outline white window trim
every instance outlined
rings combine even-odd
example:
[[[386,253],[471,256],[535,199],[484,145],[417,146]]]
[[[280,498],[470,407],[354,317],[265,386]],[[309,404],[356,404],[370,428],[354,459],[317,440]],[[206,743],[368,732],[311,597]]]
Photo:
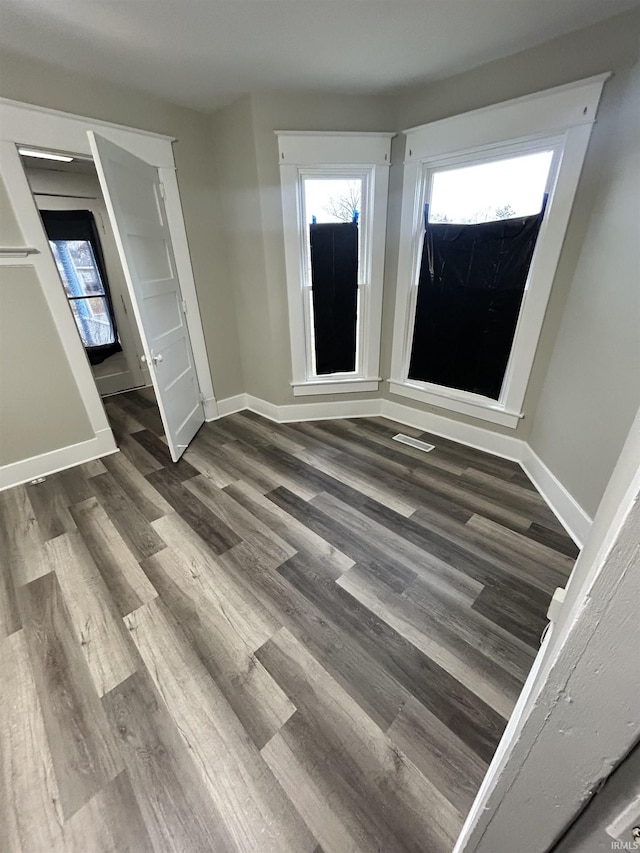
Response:
[[[606,73],[573,83],[407,130],[398,268],[390,385],[391,393],[512,428],[524,417],[523,404],[548,301],[586,151],[604,83],[611,74]],[[424,195],[429,171],[450,164],[505,156],[509,150],[523,152],[543,148],[556,150],[550,173],[549,197],[528,278],[510,357],[500,397],[498,401],[475,394],[408,379],[408,365],[412,340],[417,279],[422,245]]]
[[[387,203],[391,133],[321,132],[275,131],[278,138],[292,366],[292,388],[295,396],[378,391]],[[304,272],[306,226],[302,193],[302,179],[329,175],[361,177],[368,211],[362,218],[365,228],[362,239],[362,262],[359,266],[358,350],[357,369],[355,373],[329,375],[325,377],[314,375],[308,304],[311,294]]]

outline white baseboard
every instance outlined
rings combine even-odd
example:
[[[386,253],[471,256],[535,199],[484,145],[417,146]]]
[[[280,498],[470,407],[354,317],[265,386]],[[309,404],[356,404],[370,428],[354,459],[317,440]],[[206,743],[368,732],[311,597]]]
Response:
[[[518,462],[522,467],[574,542],[582,549],[593,521],[589,516],[525,440],[494,432],[485,428],[456,421],[440,415],[424,412],[384,399],[382,409],[383,416],[503,458]]]
[[[218,417],[220,414],[217,401],[213,397],[204,399],[203,404],[204,413],[206,421],[211,421]]]
[[[278,423],[340,418],[365,417],[381,415],[381,400],[368,400],[321,402],[277,405],[248,394],[241,394],[218,401],[218,418],[244,410],[249,410]],[[208,417],[207,421],[214,421],[217,417]]]
[[[118,451],[111,429],[104,429],[97,432],[92,439],[61,448],[0,467],[0,491],[28,482],[40,477],[44,477],[77,465],[114,453]]]
[[[247,403],[247,395],[243,393],[231,397],[222,399],[217,401],[217,414],[209,415],[205,404],[205,417],[208,422],[215,420],[219,417],[223,417],[243,410],[248,408]]]
[[[382,406],[382,415],[396,421],[457,442],[476,449],[513,461],[520,462],[523,457],[525,442],[513,436],[501,434],[488,429],[454,420],[445,416],[416,409],[408,405],[398,403],[385,398],[381,400]]]
[[[340,418],[367,417],[373,417],[381,414],[381,400],[379,399],[286,404],[281,406],[277,406],[250,395],[246,395],[246,408],[279,423]]]
[[[592,519],[536,453],[529,444],[523,442],[525,450],[521,463],[523,469],[578,547],[582,548],[592,525]]]
[[[523,458],[525,443],[515,437],[496,433],[488,429],[459,422],[443,416],[415,409],[410,406],[383,399],[334,401],[277,405],[248,394],[242,394],[218,401],[218,418],[247,409],[278,423],[328,419],[383,416],[409,426],[429,432],[486,452],[519,462]],[[213,421],[217,418],[206,418]]]
[[[441,415],[422,411],[388,399],[354,400],[286,404],[279,406],[248,394],[240,394],[220,401],[207,400],[204,405],[207,422],[247,409],[278,423],[328,419],[383,416],[400,423],[440,436],[503,458],[519,462],[538,490],[573,540],[582,548],[593,522],[590,517],[540,458],[525,441],[484,428],[456,421]],[[118,451],[111,429],[100,430],[93,439],[0,467],[0,491]]]
[[[241,394],[218,401],[218,418],[247,409],[278,423],[327,419],[383,416],[395,421],[520,464],[573,540],[581,548],[590,530],[591,519],[578,503],[525,441],[510,435],[504,435],[483,427],[463,423],[438,414],[423,411],[385,398],[276,405],[248,394]]]
[[[207,422],[247,409],[278,423],[328,419],[383,416],[395,421],[500,457],[519,462],[551,509],[577,545],[582,549],[593,521],[566,488],[526,442],[513,436],[500,434],[485,428],[460,422],[441,415],[423,411],[388,399],[348,400],[277,405],[248,394],[241,394],[218,401],[211,398],[203,403]],[[103,429],[92,439],[0,467],[0,491],[118,451],[111,429]]]

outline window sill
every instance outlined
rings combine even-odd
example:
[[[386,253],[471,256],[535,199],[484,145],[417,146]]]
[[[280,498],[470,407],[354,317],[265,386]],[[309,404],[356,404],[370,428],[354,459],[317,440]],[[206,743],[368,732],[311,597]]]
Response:
[[[389,379],[389,386],[391,393],[412,399],[430,405],[446,409],[475,418],[488,421],[514,429],[525,415],[505,410],[497,401],[485,401],[481,398],[471,399],[471,395],[466,399],[454,391],[443,388],[437,391],[424,389],[418,385],[407,382],[403,383]]]
[[[302,383],[292,383],[294,396],[313,396],[327,394],[345,393],[368,392],[377,391],[380,379],[380,377],[375,378],[339,379],[316,380],[312,380]]]

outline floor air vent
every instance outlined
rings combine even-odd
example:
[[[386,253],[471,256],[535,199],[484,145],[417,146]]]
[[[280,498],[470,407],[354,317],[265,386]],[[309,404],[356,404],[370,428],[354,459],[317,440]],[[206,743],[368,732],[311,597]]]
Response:
[[[407,445],[426,452],[432,451],[434,449],[434,445],[421,441],[417,439],[400,433],[392,437],[394,440]]]

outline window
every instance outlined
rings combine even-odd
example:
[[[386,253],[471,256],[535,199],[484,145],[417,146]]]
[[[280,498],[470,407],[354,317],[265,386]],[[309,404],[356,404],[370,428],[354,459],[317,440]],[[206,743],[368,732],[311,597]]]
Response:
[[[118,336],[101,249],[93,215],[90,211],[40,211],[53,255],[81,338],[91,364],[97,364],[122,349]]]
[[[390,134],[315,134],[280,132],[279,139],[292,357],[292,386],[296,395],[378,390],[378,373]]]
[[[539,152],[497,159],[472,165],[452,167],[436,170],[432,173],[429,202],[429,222],[437,223],[475,224],[490,221],[529,216],[541,212],[548,187],[549,174],[553,156],[553,149]]]
[[[361,217],[364,179],[356,177],[327,178],[303,178],[304,221],[306,225],[305,274],[306,313],[309,332],[309,357],[312,376],[358,375],[359,324],[362,319],[358,304],[361,268],[359,231]]]
[[[478,164],[431,170],[425,175],[426,198],[420,269],[417,275],[412,339],[407,379],[471,393],[498,401],[504,379],[533,254],[544,215],[554,153],[554,149],[516,157],[500,158]]]
[[[600,94],[607,75],[406,131],[407,142],[390,390],[396,394],[514,428],[523,415],[522,407],[551,286]]]

